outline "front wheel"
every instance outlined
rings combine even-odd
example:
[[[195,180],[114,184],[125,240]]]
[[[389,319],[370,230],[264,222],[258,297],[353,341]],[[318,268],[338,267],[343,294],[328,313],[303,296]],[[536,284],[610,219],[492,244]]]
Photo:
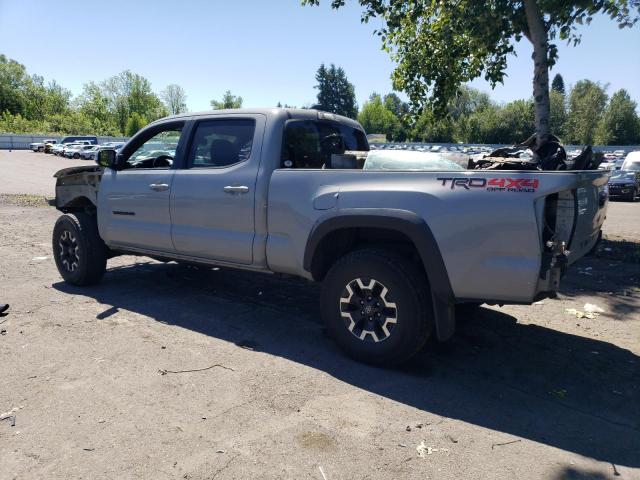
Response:
[[[99,235],[95,216],[86,213],[79,212],[61,215],[57,220],[53,231],[52,242],[53,252],[57,268],[63,279],[69,284],[81,286],[94,284],[99,282],[105,273],[108,250]]]
[[[393,366],[408,360],[424,346],[433,328],[433,317],[428,284],[424,273],[405,257],[380,249],[364,249],[349,253],[334,264],[324,279],[321,297],[321,311],[329,333],[349,356],[359,361],[380,366]]]

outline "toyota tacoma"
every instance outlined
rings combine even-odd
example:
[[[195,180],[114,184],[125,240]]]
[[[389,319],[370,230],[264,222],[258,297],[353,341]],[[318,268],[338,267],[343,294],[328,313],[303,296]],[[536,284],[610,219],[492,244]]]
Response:
[[[381,159],[379,150],[367,166],[368,143],[362,127],[353,120],[317,110],[275,109],[244,109],[185,114],[156,121],[137,133],[119,152],[107,149],[98,152],[97,165],[65,169],[56,173],[56,207],[62,212],[53,229],[53,253],[62,278],[71,285],[93,285],[104,276],[108,259],[119,254],[145,255],[159,260],[245,269],[257,272],[290,274],[321,283],[321,314],[333,338],[352,358],[379,365],[393,365],[407,360],[424,346],[431,334],[443,342],[454,334],[456,304],[527,304],[555,294],[566,268],[591,250],[599,238],[607,207],[607,173],[601,170],[548,171],[534,170],[466,170],[451,162],[435,162],[436,169],[417,168],[408,151],[394,169],[394,158]]]

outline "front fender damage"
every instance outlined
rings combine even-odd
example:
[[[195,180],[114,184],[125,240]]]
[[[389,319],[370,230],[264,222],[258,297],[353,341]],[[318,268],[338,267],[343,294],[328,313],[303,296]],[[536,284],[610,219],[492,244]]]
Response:
[[[57,209],[64,211],[74,208],[91,206],[95,207],[97,204],[97,194],[101,177],[103,172],[103,168],[94,164],[93,166],[77,167],[71,167],[60,170],[53,175],[56,180],[56,194],[55,205]]]

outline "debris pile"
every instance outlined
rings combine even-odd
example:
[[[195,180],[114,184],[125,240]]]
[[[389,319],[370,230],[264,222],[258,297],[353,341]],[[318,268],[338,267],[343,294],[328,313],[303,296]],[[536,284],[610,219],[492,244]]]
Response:
[[[559,139],[553,135],[549,136],[548,140],[539,147],[536,147],[536,138],[535,134],[522,143],[509,147],[499,148],[478,159],[470,158],[467,168],[477,170],[573,170],[596,170],[601,160],[594,153],[591,146],[587,146],[581,153],[572,159],[568,158],[567,154]]]

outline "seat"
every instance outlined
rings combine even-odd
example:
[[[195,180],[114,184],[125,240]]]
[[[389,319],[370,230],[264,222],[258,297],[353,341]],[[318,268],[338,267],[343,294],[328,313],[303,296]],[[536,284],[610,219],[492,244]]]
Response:
[[[239,162],[239,153],[234,144],[227,140],[221,139],[217,139],[212,142],[210,149],[210,164],[217,166],[228,166]]]

